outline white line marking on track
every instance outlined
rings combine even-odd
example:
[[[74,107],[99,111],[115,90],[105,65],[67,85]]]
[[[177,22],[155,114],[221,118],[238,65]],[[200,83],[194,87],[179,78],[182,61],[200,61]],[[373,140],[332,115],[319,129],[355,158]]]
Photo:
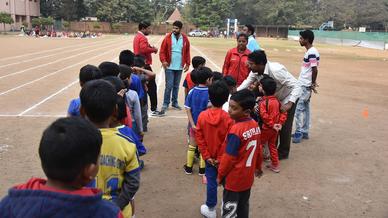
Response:
[[[66,114],[56,115],[50,115],[40,114],[36,114],[28,115],[26,114],[21,116],[17,115],[0,115],[0,117],[6,118],[15,117],[23,117],[40,118],[55,118],[66,117]]]
[[[0,68],[4,68],[5,67],[29,62],[41,59],[54,56],[56,55],[60,55],[65,53],[78,51],[81,50],[92,47],[97,46],[99,45],[90,45],[92,46],[88,46],[79,48],[72,50],[66,50],[59,54],[52,54],[44,56],[42,56],[30,59],[25,60],[18,62],[8,64],[4,65],[1,65]],[[110,40],[110,42],[112,42],[115,40]],[[104,44],[103,42],[102,44]]]
[[[24,57],[32,55],[42,54],[54,51],[61,50],[68,48],[76,47],[80,46],[78,43],[77,45],[73,45],[65,47],[55,48],[57,49],[51,49],[43,51],[37,52],[21,55],[10,57],[5,58],[1,58],[0,61],[8,60],[16,58]],[[103,40],[99,41],[100,42],[107,41],[109,40]],[[97,43],[99,42],[93,42],[94,43],[90,43],[90,44]]]
[[[36,108],[40,105],[44,103],[52,98],[56,96],[62,92],[66,90],[72,86],[78,83],[79,81],[77,78],[76,80],[72,82],[66,86],[49,96],[37,103],[32,106],[24,111],[18,114],[18,116],[22,116],[29,112],[30,111]],[[113,59],[110,61],[113,62],[118,59],[117,57]]]
[[[57,71],[55,71],[52,73],[46,75],[37,79],[33,80],[29,82],[18,86],[8,90],[0,93],[0,96],[4,95],[10,92],[14,91],[30,84],[32,84],[43,79],[53,75],[57,73],[73,67],[85,62],[86,62],[97,57],[103,56],[104,55],[112,51],[110,50],[105,52],[82,61],[71,65]],[[113,50],[124,47],[123,46],[122,44],[114,49],[111,50]]]
[[[45,102],[54,97],[60,93],[64,91],[74,85],[78,83],[78,80],[76,80],[72,82],[63,88],[49,96],[39,102],[35,104],[29,108],[18,114],[18,116],[21,116],[25,114],[34,109]]]
[[[64,60],[70,59],[81,55],[89,53],[93,51],[99,50],[99,49],[108,47],[116,43],[117,42],[112,42],[114,43],[109,43],[107,44],[108,46],[101,47],[87,51],[74,55],[64,58],[59,59],[55,61],[33,67],[25,69],[25,70],[18,71],[13,73],[2,76],[0,76],[0,80],[1,79],[11,76],[17,75],[25,72],[31,70],[39,68],[45,66],[60,62],[62,62]]]
[[[195,46],[191,45],[191,47],[195,50],[202,56],[206,59],[214,66],[218,69],[216,70],[222,71],[222,69],[214,62],[209,58],[201,51],[197,48]]]

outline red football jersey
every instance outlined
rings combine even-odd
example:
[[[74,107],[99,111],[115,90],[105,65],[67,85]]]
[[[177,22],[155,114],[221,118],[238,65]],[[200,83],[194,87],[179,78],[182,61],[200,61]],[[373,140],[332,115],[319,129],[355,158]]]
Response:
[[[251,188],[254,178],[255,169],[261,169],[262,157],[262,149],[260,145],[260,129],[256,121],[250,118],[246,118],[237,122],[232,126],[224,143],[225,152],[222,157],[218,171],[218,177],[219,181],[225,180],[225,189],[236,192],[246,191]]]

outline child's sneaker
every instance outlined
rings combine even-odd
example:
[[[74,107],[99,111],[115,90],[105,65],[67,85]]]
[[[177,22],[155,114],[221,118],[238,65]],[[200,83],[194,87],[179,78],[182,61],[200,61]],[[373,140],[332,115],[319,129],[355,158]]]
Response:
[[[280,167],[278,166],[274,166],[271,164],[265,166],[270,169],[272,171],[276,173],[279,173],[280,171]]]
[[[305,139],[309,139],[309,134],[307,133],[301,133],[303,134],[302,138]]]
[[[198,175],[200,176],[204,176],[205,174],[205,168],[199,168],[199,174]]]
[[[200,211],[203,216],[207,218],[216,218],[217,214],[216,216],[216,210],[214,206],[211,210],[206,204],[202,204],[204,205],[201,205]]]
[[[303,135],[301,134],[303,133],[297,132],[296,131],[292,138],[292,142],[295,143],[300,143],[302,139]]]
[[[193,167],[188,167],[187,165],[183,165],[185,166],[183,167],[185,172],[187,175],[191,175],[193,171],[192,168]]]

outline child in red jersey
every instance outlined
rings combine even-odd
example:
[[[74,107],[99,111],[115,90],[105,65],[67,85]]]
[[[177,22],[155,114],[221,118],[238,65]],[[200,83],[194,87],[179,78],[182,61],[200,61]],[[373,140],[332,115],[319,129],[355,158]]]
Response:
[[[255,100],[251,91],[245,89],[232,94],[229,104],[229,115],[236,122],[229,131],[224,144],[225,148],[225,152],[222,157],[218,171],[218,175],[217,182],[224,184],[222,212],[222,217],[237,217],[242,218],[249,217],[249,205],[250,191],[253,184],[255,173],[259,178],[262,174],[261,166],[262,162],[262,149],[260,145],[260,129],[256,121],[251,118],[250,114],[255,104]]]
[[[266,167],[270,168],[273,172],[280,173],[278,154],[276,145],[276,141],[278,134],[281,129],[283,124],[287,121],[287,112],[281,112],[280,109],[281,104],[278,99],[274,95],[276,88],[276,82],[270,77],[266,77],[261,80],[259,86],[259,91],[264,94],[259,103],[259,109],[260,119],[262,122],[262,128],[261,145],[268,143],[268,146],[271,160],[271,164]]]
[[[227,100],[229,96],[229,92],[228,87],[224,81],[216,81],[210,86],[208,91],[210,100],[212,107],[200,113],[196,127],[196,139],[201,155],[206,162],[205,173],[207,180],[207,197],[206,204],[201,205],[201,214],[206,217],[216,217],[217,193],[217,167],[219,160],[223,153],[222,149],[222,145],[225,140],[227,134],[234,122],[224,110],[222,110],[222,106]]]

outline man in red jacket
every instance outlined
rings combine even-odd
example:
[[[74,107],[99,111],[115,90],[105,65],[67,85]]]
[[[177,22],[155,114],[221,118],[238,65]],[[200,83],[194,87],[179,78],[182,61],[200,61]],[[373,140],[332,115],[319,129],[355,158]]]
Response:
[[[145,69],[152,71],[151,64],[152,66],[152,53],[157,53],[158,49],[155,47],[150,45],[146,36],[148,36],[151,32],[151,24],[148,22],[142,22],[138,25],[139,30],[134,39],[133,43],[133,47],[135,55],[141,55],[145,57],[146,65],[145,64]],[[151,115],[158,115],[159,113],[157,110],[157,88],[155,80],[155,78],[150,78],[147,85],[148,89],[148,91],[147,92],[150,98],[151,106]]]
[[[164,69],[165,69],[166,85],[164,95],[163,108],[162,106],[161,114],[164,114],[168,108],[171,101],[172,101],[172,107],[176,109],[180,110],[182,109],[178,104],[178,98],[179,86],[182,74],[182,69],[186,72],[189,68],[190,64],[190,44],[187,36],[181,32],[183,25],[181,21],[175,21],[173,24],[173,28],[172,33],[168,34],[164,39],[161,46],[159,55]]]

